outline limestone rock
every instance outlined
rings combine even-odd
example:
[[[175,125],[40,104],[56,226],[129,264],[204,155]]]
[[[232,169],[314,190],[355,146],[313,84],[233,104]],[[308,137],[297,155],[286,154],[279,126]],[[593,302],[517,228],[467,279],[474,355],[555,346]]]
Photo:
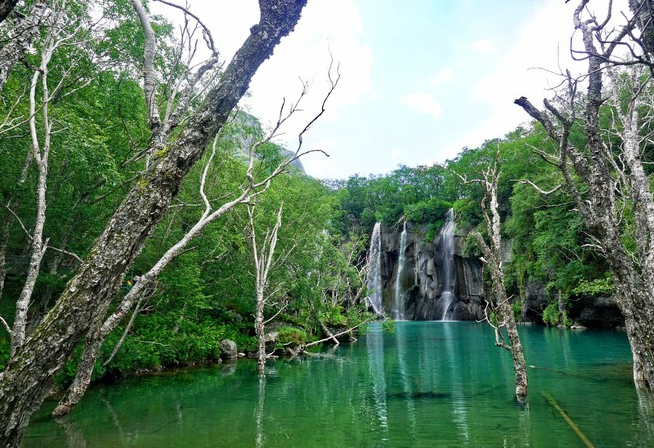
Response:
[[[219,346],[221,351],[221,355],[220,355],[222,359],[236,359],[238,356],[238,352],[236,343],[234,341],[226,339],[220,340]]]
[[[400,281],[405,303],[405,318],[409,320],[433,320],[440,319],[438,301],[443,290],[442,267],[440,263],[441,241],[440,234],[432,238],[427,238],[429,227],[425,225],[407,222],[406,261]],[[454,260],[454,268],[456,272],[455,293],[459,301],[453,313],[453,320],[476,320],[483,316],[483,291],[481,263],[475,258],[465,257],[460,254],[458,238],[455,244],[457,254]],[[395,294],[395,285],[397,280],[401,226],[382,226],[382,254],[381,267],[383,300],[383,307],[387,312],[391,309]]]

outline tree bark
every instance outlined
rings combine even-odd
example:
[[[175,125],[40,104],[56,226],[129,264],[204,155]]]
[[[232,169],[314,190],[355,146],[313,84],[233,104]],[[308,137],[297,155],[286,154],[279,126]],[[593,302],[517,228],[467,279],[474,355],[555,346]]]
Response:
[[[517,328],[515,317],[507,296],[505,287],[501,245],[501,224],[498,209],[497,189],[500,175],[497,165],[499,154],[499,147],[496,158],[484,173],[484,178],[481,182],[485,188],[485,194],[481,202],[481,206],[489,237],[491,243],[489,245],[478,231],[473,233],[484,256],[483,260],[490,272],[494,302],[493,309],[496,313],[497,323],[493,324],[487,315],[486,320],[494,328],[496,339],[496,345],[507,350],[511,353],[515,376],[515,391],[516,399],[521,403],[525,403],[528,393],[528,381],[526,363],[520,337]],[[502,326],[506,328],[510,344],[505,343],[501,331]]]
[[[41,25],[47,22],[53,11],[41,0],[36,2],[28,15],[17,17],[14,24],[13,28],[8,36],[9,40],[0,49],[0,91],[2,90],[11,70],[15,64],[22,58],[25,51],[30,48],[34,40],[39,34]],[[17,2],[13,0],[9,0],[9,2],[3,2],[6,8],[12,8],[7,10],[7,14],[11,11]],[[0,4],[0,16],[1,18],[3,4]],[[3,17],[0,22],[4,21]]]
[[[18,0],[0,0],[0,23],[4,21],[13,10],[18,2]]]
[[[223,126],[232,110],[246,91],[256,70],[270,56],[282,37],[290,33],[298,21],[306,0],[260,0],[261,17],[259,23],[251,28],[249,37],[238,51],[224,73],[219,84],[211,90],[198,110],[190,117],[184,129],[165,149],[154,154],[150,165],[119,207],[80,268],[48,315],[28,338],[0,375],[0,438],[3,446],[18,446],[31,414],[39,407],[47,394],[53,378],[61,369],[80,339],[88,333],[90,325],[105,314],[122,281],[125,272],[140,252],[146,240],[167,210],[172,198],[177,195],[183,179],[191,167],[202,155],[209,142]]]
[[[260,374],[264,373],[267,356],[265,336],[264,314],[265,302],[263,296],[264,292],[257,286],[257,294],[256,313],[254,327],[255,325],[255,332],[258,341],[257,358],[257,369]]]
[[[68,414],[84,395],[91,381],[93,371],[95,363],[99,357],[102,345],[105,339],[96,337],[87,337],[82,356],[77,366],[77,371],[72,383],[67,389],[64,395],[60,400],[52,415],[56,417],[62,416]]]
[[[569,180],[567,156],[574,160],[573,167],[579,183],[585,184],[587,191],[583,197],[572,182],[566,182],[567,189],[571,192],[577,208],[583,217],[587,228],[601,254],[606,260],[613,275],[616,303],[623,314],[634,360],[633,373],[636,386],[647,388],[654,394],[654,303],[651,299],[654,295],[654,204],[640,156],[639,142],[645,143],[638,135],[638,96],[642,94],[641,85],[633,92],[615,92],[620,97],[613,105],[620,116],[617,132],[622,140],[621,148],[611,148],[602,139],[600,128],[600,109],[607,99],[603,79],[606,71],[620,65],[635,65],[638,61],[611,60],[612,52],[618,44],[607,45],[602,34],[608,22],[595,19],[586,20],[583,16],[589,0],[582,0],[574,13],[575,28],[581,33],[583,44],[582,57],[588,64],[586,72],[588,85],[583,112],[583,126],[587,139],[585,156],[569,142],[569,133],[575,119],[574,112],[577,106],[576,83],[569,79],[570,88],[567,96],[570,102],[566,111],[569,118],[545,101],[546,109],[559,120],[562,131],[557,130],[545,113],[539,111],[524,97],[514,101],[533,118],[542,124],[551,138],[558,143],[560,153],[556,157],[562,172]],[[623,208],[617,205],[616,194],[619,190],[622,200],[634,208],[636,249],[633,254],[624,244],[625,235],[622,228]],[[630,4],[643,14],[650,15],[649,2],[636,0]],[[629,23],[617,36],[634,38]],[[649,18],[643,22],[645,15],[635,18],[640,27],[650,27]],[[625,43],[641,45],[646,52],[651,51],[646,41]],[[626,163],[625,169],[621,169],[616,157],[623,157]],[[621,107],[624,101],[629,103],[626,113]]]

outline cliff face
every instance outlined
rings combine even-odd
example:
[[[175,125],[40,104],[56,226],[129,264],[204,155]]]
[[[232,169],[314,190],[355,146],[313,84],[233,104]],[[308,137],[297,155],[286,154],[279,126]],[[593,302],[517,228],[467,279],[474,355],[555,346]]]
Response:
[[[582,296],[571,299],[567,311],[568,316],[575,324],[591,328],[624,328],[624,319],[616,303],[611,297],[593,296]],[[520,321],[543,325],[543,313],[548,304],[556,299],[550,296],[545,284],[537,280],[526,278],[522,300],[522,309]]]
[[[440,234],[431,239],[427,239],[428,226],[409,222],[406,226],[405,266],[399,270],[400,251],[402,226],[381,226],[381,256],[382,306],[387,315],[396,317],[398,308],[396,295],[402,300],[401,313],[405,320],[442,320],[445,314],[442,296],[444,283],[443,270],[444,245]],[[454,293],[453,312],[446,318],[454,320],[479,320],[484,317],[485,295],[481,262],[476,258],[463,256],[460,246],[460,237],[454,236]],[[575,323],[590,327],[623,327],[624,320],[615,303],[609,298],[580,297],[572,300],[568,315]],[[544,284],[534,279],[526,279],[522,292],[516,295],[522,302],[520,321],[537,324],[543,324],[542,316],[545,309],[552,300]],[[503,260],[507,265],[514,258],[508,240],[503,247]],[[398,271],[401,276],[398,283]]]
[[[400,240],[401,228],[382,226],[382,243],[381,272],[382,278],[383,306],[390,316],[395,304],[397,290],[404,303],[404,318],[408,320],[441,320],[444,313],[443,304],[439,302],[443,289],[443,251],[442,236],[438,235],[431,240],[426,240],[427,226],[408,222],[407,227],[404,269],[399,270]],[[481,264],[477,259],[460,256],[458,238],[455,238],[455,254],[454,259],[455,279],[454,290],[457,302],[451,315],[452,320],[477,320],[483,315],[483,294]],[[401,270],[398,289],[398,274]]]

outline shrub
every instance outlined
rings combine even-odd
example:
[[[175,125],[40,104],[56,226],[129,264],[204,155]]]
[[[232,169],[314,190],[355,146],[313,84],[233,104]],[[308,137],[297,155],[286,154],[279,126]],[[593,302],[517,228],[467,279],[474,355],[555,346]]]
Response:
[[[558,303],[553,302],[548,305],[543,312],[543,322],[548,325],[554,326],[558,326],[561,319],[561,313],[558,307]]]
[[[278,329],[279,337],[279,341],[282,345],[291,343],[297,345],[303,344],[307,342],[308,337],[305,331],[301,329],[294,327],[287,326],[283,326]]]

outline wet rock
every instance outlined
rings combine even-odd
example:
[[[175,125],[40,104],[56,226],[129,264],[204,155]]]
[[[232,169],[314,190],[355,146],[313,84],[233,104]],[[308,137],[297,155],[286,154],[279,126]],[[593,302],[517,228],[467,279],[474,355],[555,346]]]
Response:
[[[224,339],[220,341],[219,345],[221,352],[220,358],[225,359],[236,359],[238,356],[238,352],[236,343],[233,340]]]
[[[405,265],[400,282],[405,304],[405,318],[409,320],[435,320],[441,317],[438,301],[443,291],[443,284],[441,259],[442,243],[440,234],[429,238],[429,226],[408,222],[405,259]],[[478,259],[461,256],[459,237],[455,237],[455,253],[454,259],[455,281],[454,287],[458,302],[451,318],[455,320],[477,320],[483,316],[484,298],[481,263]],[[392,309],[395,296],[395,286],[397,281],[401,226],[382,226],[382,245],[381,268],[383,299],[383,306],[387,313]]]
[[[568,314],[570,318],[580,325],[590,328],[612,328],[616,329],[624,326],[624,319],[615,302],[609,297],[597,297],[585,296],[571,302],[572,306]]]

